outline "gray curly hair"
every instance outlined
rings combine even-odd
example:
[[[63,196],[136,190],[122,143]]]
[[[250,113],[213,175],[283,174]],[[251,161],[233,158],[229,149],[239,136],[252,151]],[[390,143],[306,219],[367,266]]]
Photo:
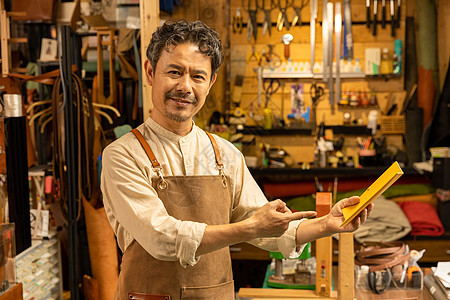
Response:
[[[215,73],[216,74],[223,60],[222,44],[216,31],[200,21],[190,22],[186,20],[180,20],[176,21],[167,21],[154,32],[146,52],[147,57],[154,71],[163,50],[169,51],[171,45],[176,46],[185,43],[190,42],[198,46],[199,52],[211,58],[211,71],[212,69],[211,79]]]

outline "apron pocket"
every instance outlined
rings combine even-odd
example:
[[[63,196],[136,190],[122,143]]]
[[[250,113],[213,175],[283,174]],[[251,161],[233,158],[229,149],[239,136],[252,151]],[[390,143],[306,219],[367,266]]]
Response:
[[[142,293],[133,292],[129,292],[131,293],[128,293],[128,299],[133,300],[171,300],[171,296],[167,295],[154,295]]]
[[[181,287],[181,300],[208,300],[212,299],[231,300],[235,299],[234,290],[234,280],[224,283],[210,286],[190,287]]]

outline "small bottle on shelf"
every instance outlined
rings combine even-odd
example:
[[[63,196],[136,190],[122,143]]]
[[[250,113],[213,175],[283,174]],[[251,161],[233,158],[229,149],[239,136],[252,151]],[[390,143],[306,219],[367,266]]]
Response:
[[[361,65],[359,59],[360,58],[356,58],[355,64],[354,66],[354,70],[352,71],[357,72],[362,72]]]
[[[389,49],[384,47],[383,52],[381,59],[380,73],[385,75],[388,74],[392,74],[393,72],[393,63],[391,55],[389,53]]]

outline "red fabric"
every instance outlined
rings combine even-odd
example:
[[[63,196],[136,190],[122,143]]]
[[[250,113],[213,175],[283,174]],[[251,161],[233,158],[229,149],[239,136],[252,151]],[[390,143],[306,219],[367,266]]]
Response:
[[[402,203],[399,203],[399,205],[402,209],[407,217],[412,227],[410,235],[421,236],[439,236],[444,233],[444,229],[435,208],[431,204],[422,202],[414,201],[407,201]]]

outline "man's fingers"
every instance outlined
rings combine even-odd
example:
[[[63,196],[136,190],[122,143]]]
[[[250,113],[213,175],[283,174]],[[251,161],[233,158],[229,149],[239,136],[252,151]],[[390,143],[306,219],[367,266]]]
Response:
[[[291,220],[299,220],[305,218],[313,217],[317,215],[317,212],[313,211],[302,211],[300,212],[296,212],[289,215],[288,218]]]
[[[353,197],[342,199],[344,200],[340,201],[342,204],[341,208],[343,208],[349,206],[354,205],[360,202],[360,197],[358,196],[351,196]]]

